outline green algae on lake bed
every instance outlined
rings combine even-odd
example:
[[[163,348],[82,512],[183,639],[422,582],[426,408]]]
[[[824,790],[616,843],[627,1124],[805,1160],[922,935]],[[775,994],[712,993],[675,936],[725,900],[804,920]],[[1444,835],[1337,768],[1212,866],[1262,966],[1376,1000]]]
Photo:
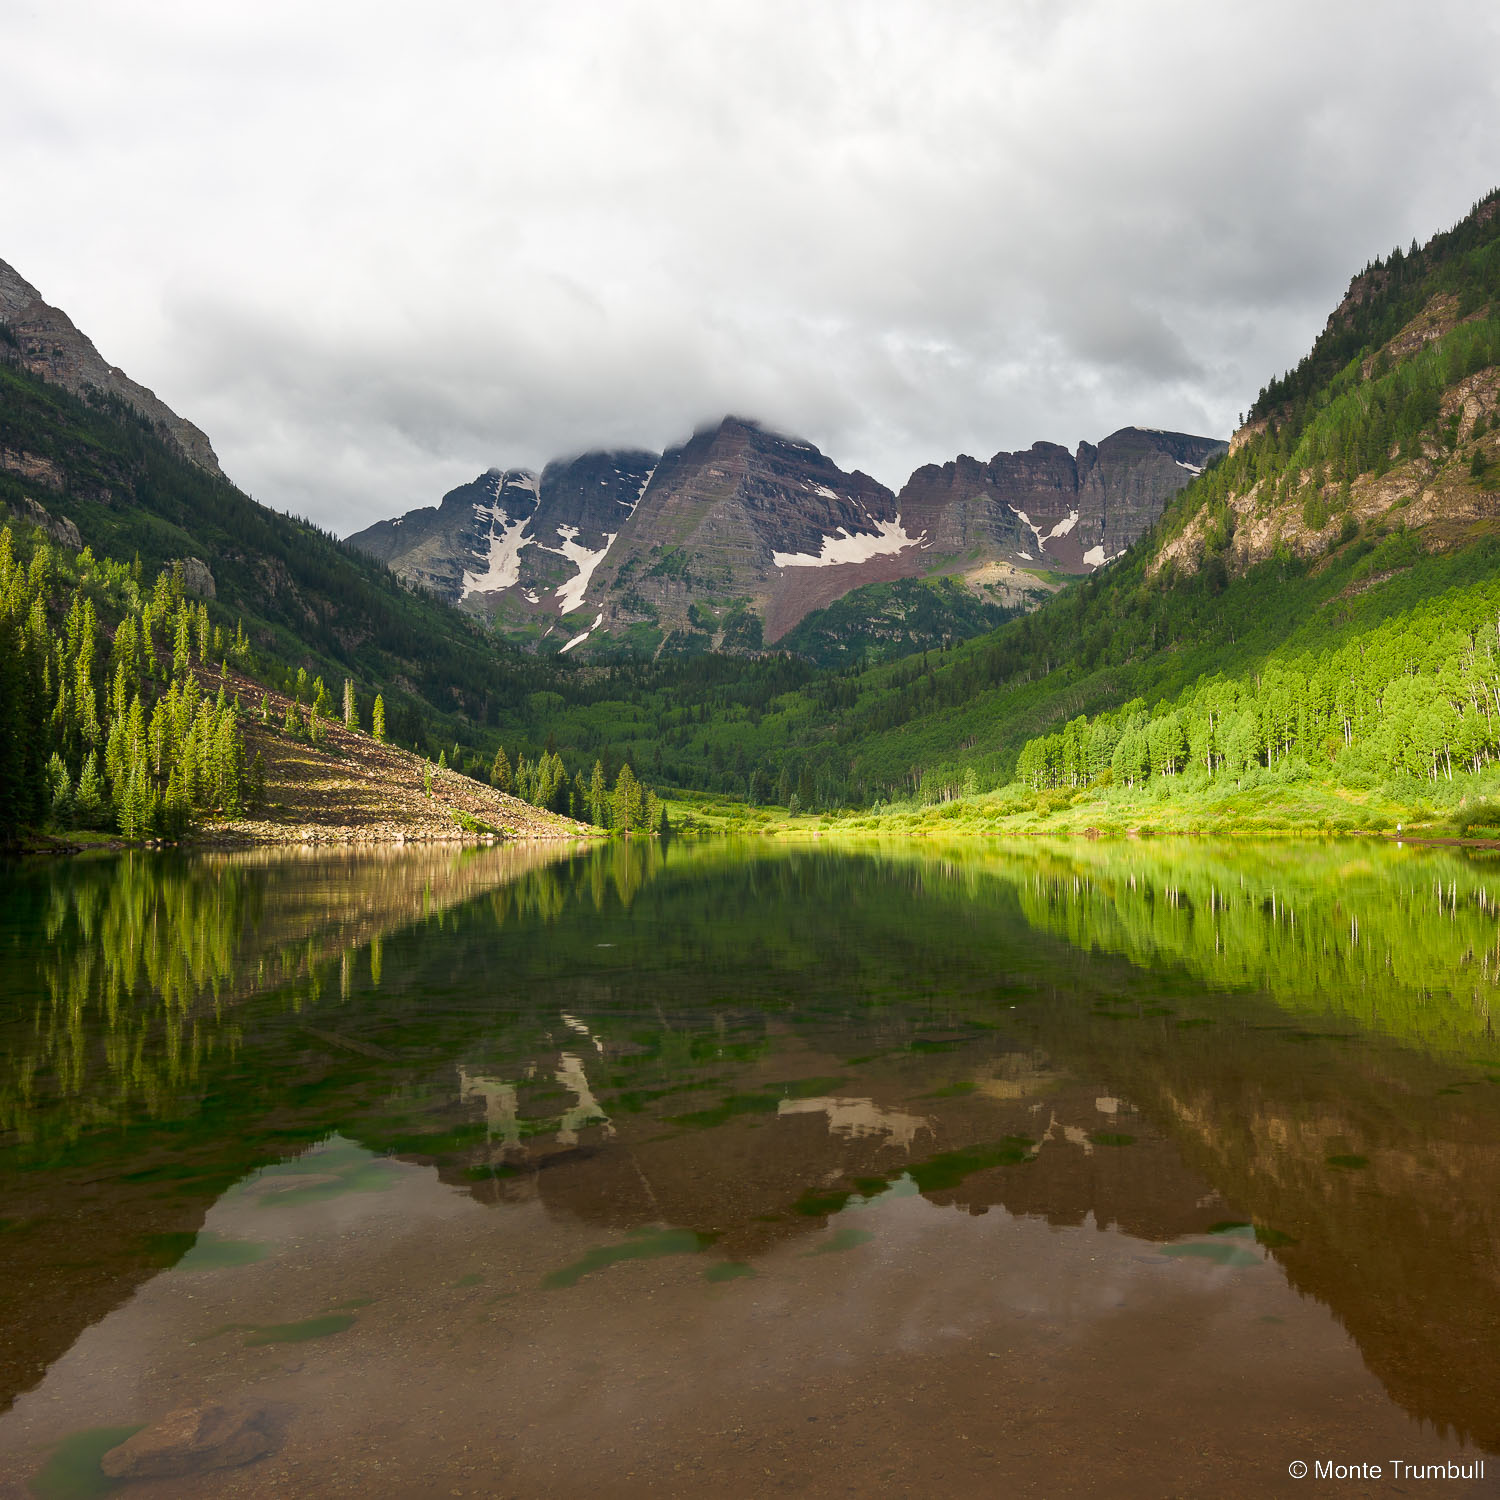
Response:
[[[1221,1266],[1237,1267],[1258,1266],[1264,1262],[1260,1256],[1231,1242],[1206,1243],[1200,1241],[1169,1245],[1162,1247],[1161,1253],[1170,1257],[1182,1259],[1203,1259]]]
[[[854,1226],[844,1226],[839,1228],[826,1240],[807,1252],[807,1257],[841,1253],[858,1247],[874,1239],[874,1232]]]
[[[705,1280],[714,1283],[722,1283],[738,1279],[755,1277],[757,1273],[749,1263],[733,1261],[722,1261],[706,1269],[703,1274]]]
[[[205,1271],[246,1266],[257,1263],[267,1257],[272,1247],[262,1242],[225,1237],[209,1232],[199,1232],[192,1243],[175,1263],[179,1271]]]
[[[259,1325],[237,1323],[225,1325],[204,1336],[199,1342],[215,1339],[229,1333],[243,1333],[247,1335],[241,1342],[247,1348],[272,1344],[301,1343],[326,1338],[345,1331],[354,1325],[356,1319],[353,1312],[333,1311],[293,1322],[277,1324]]]
[[[29,1489],[36,1500],[94,1500],[119,1488],[121,1483],[106,1476],[100,1465],[104,1455],[142,1429],[142,1424],[88,1428],[70,1434],[59,1442],[44,1465],[30,1480]]]
[[[698,1253],[712,1245],[716,1236],[678,1229],[641,1229],[619,1244],[592,1248],[576,1261],[543,1277],[542,1286],[553,1289],[575,1286],[584,1276],[622,1262]]]

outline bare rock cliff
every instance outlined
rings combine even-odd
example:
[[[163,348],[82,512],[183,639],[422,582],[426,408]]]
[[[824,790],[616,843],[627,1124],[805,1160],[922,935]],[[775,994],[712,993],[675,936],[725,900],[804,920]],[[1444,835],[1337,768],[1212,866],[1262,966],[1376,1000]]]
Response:
[[[28,371],[81,397],[93,389],[121,399],[149,421],[189,460],[216,477],[224,477],[207,436],[197,427],[174,412],[153,393],[104,360],[91,341],[73,323],[66,313],[44,302],[39,293],[6,263],[0,260],[0,320],[14,341],[14,355]]]

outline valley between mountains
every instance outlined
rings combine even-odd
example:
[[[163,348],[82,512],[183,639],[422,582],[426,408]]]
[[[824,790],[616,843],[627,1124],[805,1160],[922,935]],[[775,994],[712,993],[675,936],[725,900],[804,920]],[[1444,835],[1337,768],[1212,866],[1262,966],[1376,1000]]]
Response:
[[[1490,193],[1452,228],[1365,266],[1297,368],[1268,381],[1229,440],[1132,426],[1072,449],[1053,444],[923,465],[896,490],[748,417],[725,416],[665,450],[592,451],[531,470],[497,466],[440,498],[341,539],[247,497],[224,474],[207,436],[102,357],[86,335],[9,266],[0,266],[0,501],[9,515],[0,588],[0,821],[5,837],[158,837],[250,826],[255,756],[292,769],[337,749],[329,725],[389,748],[360,762],[390,768],[429,834],[526,833],[529,808],[604,833],[726,829],[878,833],[1305,829],[1500,838],[1500,194]],[[459,781],[516,803],[509,820],[429,802]],[[363,826],[382,827],[378,769],[360,790]],[[294,770],[273,777],[288,828]]]

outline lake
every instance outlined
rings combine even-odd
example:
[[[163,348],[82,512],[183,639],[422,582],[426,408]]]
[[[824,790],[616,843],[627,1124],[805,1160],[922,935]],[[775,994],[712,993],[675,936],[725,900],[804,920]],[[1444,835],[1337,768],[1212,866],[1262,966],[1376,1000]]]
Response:
[[[7,867],[0,875],[0,1496],[1199,1495],[1299,1494],[1292,1463],[1384,1464],[1381,1478],[1340,1483],[1340,1494],[1392,1494],[1391,1460],[1473,1468],[1500,1447],[1500,1048],[1490,1018],[1500,972],[1500,862],[1486,853],[1347,842],[1033,841],[941,843],[872,845],[640,842],[593,847],[134,855]]]

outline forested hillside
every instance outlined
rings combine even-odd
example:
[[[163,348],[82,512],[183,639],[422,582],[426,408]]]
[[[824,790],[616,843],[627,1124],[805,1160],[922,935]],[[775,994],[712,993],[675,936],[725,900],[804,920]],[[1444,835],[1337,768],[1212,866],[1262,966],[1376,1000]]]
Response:
[[[1407,780],[1482,794],[1500,742],[1500,434],[1496,430],[1500,364],[1500,201],[1494,194],[1452,232],[1365,269],[1306,360],[1263,392],[1231,455],[1171,508],[1143,577],[1165,590],[1227,588],[1277,566],[1306,578],[1324,597],[1293,602],[1283,590],[1268,591],[1268,605],[1286,614],[1286,639],[1238,672],[1235,658],[1151,705],[1140,699],[1030,741],[1020,753],[1016,777],[1037,790],[1121,784],[1185,796],[1226,777],[1239,787],[1268,775],[1320,776],[1353,791]],[[1318,584],[1349,576],[1335,595]]]
[[[217,622],[242,620],[252,647],[262,655],[334,680],[351,675],[363,695],[386,694],[392,736],[406,744],[474,743],[491,738],[505,713],[557,677],[557,671],[498,645],[478,624],[399,582],[384,568],[307,523],[271,510],[185,459],[133,410],[114,397],[80,398],[6,360],[5,328],[0,327],[0,503],[25,515],[27,499],[74,524],[95,555],[131,564],[138,557],[148,578],[186,556],[203,560],[212,574],[209,610]]]
[[[24,564],[15,554],[11,528],[0,526],[0,838],[47,821],[60,828],[115,829],[129,838],[181,836],[195,817],[213,809],[234,816],[258,804],[264,781],[264,764],[247,761],[237,709],[226,697],[222,664],[231,655],[243,660],[249,649],[242,631],[226,641],[222,627],[211,626],[205,605],[185,597],[181,568],[158,574],[152,588],[143,587],[139,569],[81,553],[74,561],[43,543]],[[220,664],[218,697],[211,699],[204,692],[203,671]]]

